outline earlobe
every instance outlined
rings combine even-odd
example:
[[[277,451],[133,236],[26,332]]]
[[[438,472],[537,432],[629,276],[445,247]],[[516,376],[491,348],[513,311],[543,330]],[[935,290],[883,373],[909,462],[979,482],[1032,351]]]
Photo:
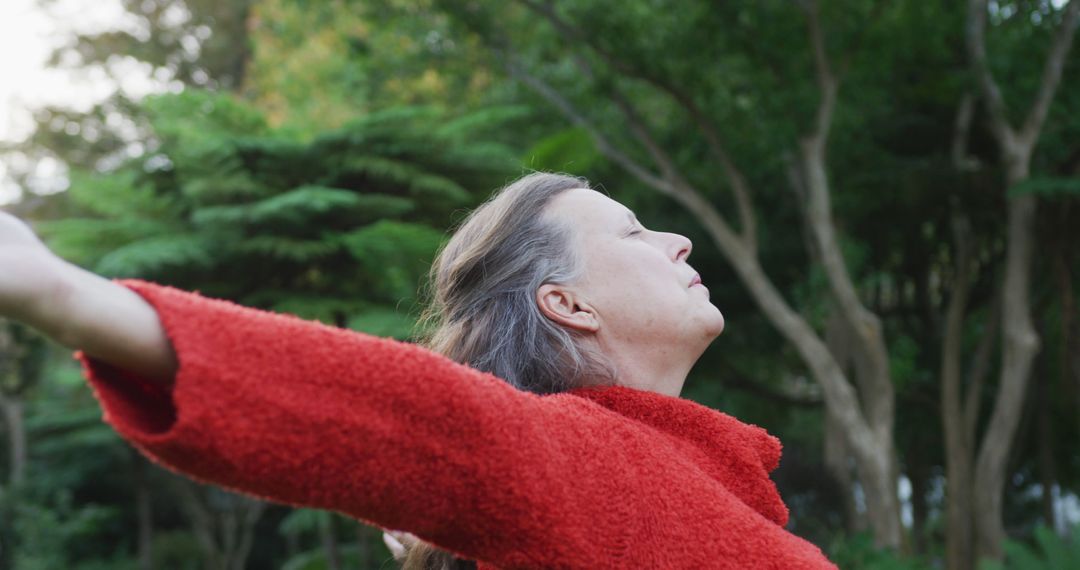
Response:
[[[594,309],[583,300],[579,298],[570,290],[556,284],[545,284],[538,289],[536,297],[539,309],[545,317],[562,326],[583,332],[596,332],[599,328]]]

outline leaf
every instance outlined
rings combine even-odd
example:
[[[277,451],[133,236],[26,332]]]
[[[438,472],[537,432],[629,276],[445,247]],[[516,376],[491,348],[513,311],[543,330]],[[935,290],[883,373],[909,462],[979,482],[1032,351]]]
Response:
[[[274,235],[261,235],[246,239],[233,245],[232,249],[238,253],[252,255],[280,261],[309,262],[332,255],[339,250],[339,245],[333,241],[329,241],[318,239],[303,239]]]
[[[1007,541],[1004,545],[1004,549],[1010,568],[1021,570],[1038,570],[1046,568],[1045,564],[1035,552],[1019,542]]]
[[[393,298],[402,299],[413,297],[418,282],[426,272],[443,240],[443,233],[423,225],[384,220],[344,235],[342,241],[349,253],[371,273],[380,276],[379,291]]]
[[[162,222],[148,219],[123,218],[119,219],[70,218],[66,219],[39,223],[34,227],[48,246],[61,257],[83,265],[95,265],[104,254],[134,241],[165,233],[172,228]]]
[[[206,236],[195,234],[169,235],[138,241],[117,249],[104,256],[95,267],[95,272],[112,277],[149,277],[184,268],[208,269],[214,265],[215,243]]]
[[[1067,542],[1050,527],[1040,525],[1033,531],[1036,541],[1047,561],[1046,568],[1053,569],[1075,568],[1080,567],[1080,559],[1074,558]]]
[[[284,534],[293,534],[312,533],[317,532],[324,518],[331,516],[327,512],[315,509],[301,508],[296,508],[283,518],[278,526],[278,532]]]
[[[370,310],[357,315],[348,320],[348,328],[376,336],[407,340],[411,338],[415,324],[415,320],[399,311],[387,308]]]
[[[164,217],[177,206],[175,198],[167,194],[157,192],[148,181],[140,180],[140,173],[132,169],[125,169],[109,174],[94,174],[83,172],[73,172],[69,194],[75,203],[100,216],[129,219],[141,216]]]
[[[1074,177],[1067,178],[1061,177],[1034,177],[1013,186],[1007,194],[1012,197],[1030,194],[1045,198],[1059,199],[1076,197],[1080,196],[1080,178]]]
[[[591,136],[584,128],[571,128],[546,137],[535,144],[530,150],[525,153],[525,164],[528,168],[538,170],[577,173],[585,172],[600,160],[601,156]]]
[[[529,116],[533,112],[530,107],[522,105],[502,105],[488,108],[461,116],[444,123],[433,132],[434,136],[438,139],[464,137],[474,135],[479,131],[500,127],[511,121]]]
[[[348,315],[357,313],[365,309],[369,305],[366,301],[355,299],[339,298],[323,296],[311,296],[279,291],[270,291],[263,295],[256,294],[244,300],[257,305],[258,297],[273,296],[278,299],[270,305],[270,309],[276,312],[291,314],[304,319],[319,321],[329,325],[335,325],[337,315],[341,314]]]

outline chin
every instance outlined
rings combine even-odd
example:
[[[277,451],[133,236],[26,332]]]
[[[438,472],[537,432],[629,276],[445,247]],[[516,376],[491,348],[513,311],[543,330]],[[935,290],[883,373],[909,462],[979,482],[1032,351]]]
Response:
[[[720,311],[714,307],[715,314],[709,321],[707,329],[710,336],[714,338],[718,336],[723,332],[726,323],[724,317]]]

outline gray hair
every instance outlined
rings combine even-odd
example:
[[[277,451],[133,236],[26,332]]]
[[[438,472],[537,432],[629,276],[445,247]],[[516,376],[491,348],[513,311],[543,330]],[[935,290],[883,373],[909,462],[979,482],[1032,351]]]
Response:
[[[601,356],[583,346],[581,333],[561,326],[541,314],[535,294],[544,283],[571,284],[582,276],[583,263],[572,242],[572,228],[543,214],[547,206],[558,195],[572,189],[591,187],[585,179],[567,175],[538,172],[524,176],[499,190],[466,218],[433,262],[429,283],[431,302],[422,319],[432,331],[425,344],[429,348],[452,359],[501,378],[521,390],[542,394],[560,392],[591,383],[614,381],[612,366]]]

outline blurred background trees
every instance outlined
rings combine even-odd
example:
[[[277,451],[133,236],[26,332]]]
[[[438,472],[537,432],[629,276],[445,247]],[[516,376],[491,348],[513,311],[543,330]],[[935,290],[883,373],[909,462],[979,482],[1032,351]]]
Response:
[[[693,259],[729,325],[689,378],[684,395],[765,427],[785,441],[785,456],[775,478],[792,511],[792,530],[824,547],[843,568],[971,568],[982,558],[1012,568],[1069,568],[1070,528],[1079,522],[1080,321],[1077,312],[1080,224],[1080,56],[1074,46],[1080,0],[875,2],[859,0],[772,0],[736,3],[518,0],[511,2],[237,0],[123,2],[133,26],[71,38],[53,59],[58,67],[105,66],[115,57],[136,57],[172,91],[134,101],[119,93],[85,112],[39,108],[35,133],[5,151],[25,157],[54,156],[69,167],[70,190],[44,198],[28,189],[17,209],[67,258],[108,276],[144,278],[376,334],[410,338],[426,268],[449,227],[493,189],[529,169],[566,171],[592,178],[651,227],[684,233],[696,242]],[[146,463],[109,432],[66,353],[11,325],[0,337],[4,452],[0,458],[0,566],[16,568],[377,568],[389,557],[375,530],[335,515],[268,505],[185,482]]]

